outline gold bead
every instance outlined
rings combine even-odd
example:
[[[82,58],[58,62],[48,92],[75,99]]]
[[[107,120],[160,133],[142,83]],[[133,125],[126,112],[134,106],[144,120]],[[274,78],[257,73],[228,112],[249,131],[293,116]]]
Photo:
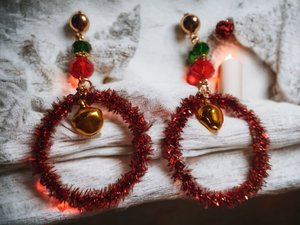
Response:
[[[90,25],[88,17],[82,12],[78,12],[72,15],[69,21],[70,27],[77,33],[84,33],[88,30]]]
[[[207,104],[198,109],[196,116],[196,117],[202,125],[204,125],[208,130],[212,132],[216,132],[221,129],[223,122],[224,119],[222,111],[216,106],[215,105]]]
[[[83,41],[84,39],[84,35],[83,37],[82,33],[76,33],[76,35],[79,41]]]
[[[72,120],[72,124],[75,129],[75,130],[84,135],[93,135],[99,132],[101,129],[103,125],[103,115],[101,110],[96,108],[88,107],[86,107],[85,102],[84,100],[80,99],[80,103],[81,107],[79,110],[74,116]]]
[[[199,38],[196,34],[195,36],[191,38],[191,41],[193,45],[195,45],[199,42]]]
[[[195,33],[199,30],[200,26],[200,21],[198,17],[195,15],[186,13],[188,14],[183,15],[185,16],[181,19],[180,25],[183,31],[187,33],[187,34],[191,34]]]

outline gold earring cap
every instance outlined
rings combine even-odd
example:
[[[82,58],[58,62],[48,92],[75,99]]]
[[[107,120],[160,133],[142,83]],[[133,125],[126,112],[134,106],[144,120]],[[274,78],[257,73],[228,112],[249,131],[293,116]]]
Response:
[[[180,25],[183,31],[188,34],[192,34],[197,32],[200,28],[200,24],[201,24],[199,19],[196,15],[187,13],[187,14],[183,15],[185,16],[181,19]]]
[[[89,29],[90,23],[88,17],[82,12],[80,11],[72,15],[69,21],[69,24],[72,29],[77,33],[84,33]]]

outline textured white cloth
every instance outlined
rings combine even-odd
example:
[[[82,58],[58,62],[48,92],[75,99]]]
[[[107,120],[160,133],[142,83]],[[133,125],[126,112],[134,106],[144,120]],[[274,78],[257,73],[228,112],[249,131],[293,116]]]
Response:
[[[59,211],[53,201],[44,198],[35,185],[38,177],[32,177],[28,160],[34,129],[54,100],[75,91],[68,82],[67,66],[72,57],[71,48],[74,37],[67,24],[71,14],[79,10],[84,11],[90,19],[91,26],[85,37],[92,45],[91,61],[95,64],[95,72],[91,79],[96,88],[102,90],[110,88],[118,91],[143,111],[146,119],[152,126],[148,133],[152,138],[154,150],[148,172],[119,207],[125,207],[149,201],[185,197],[170,178],[166,161],[161,156],[160,143],[164,137],[163,133],[171,114],[180,103],[181,99],[195,94],[197,90],[183,81],[185,59],[191,47],[189,40],[181,40],[177,27],[184,13],[188,12],[198,15],[202,24],[198,35],[211,46],[211,59],[216,69],[223,60],[226,51],[240,52],[243,62],[244,75],[251,73],[243,90],[246,94],[243,102],[259,116],[263,124],[267,128],[271,143],[270,149],[272,169],[261,194],[279,193],[300,187],[300,105],[299,55],[300,33],[298,26],[300,19],[299,2],[295,1],[188,1],[99,1],[95,0],[83,1],[70,0],[66,1],[53,0],[49,1],[2,1],[0,9],[0,45],[0,188],[0,224],[41,224],[90,215]],[[63,182],[82,188],[101,188],[113,182],[123,173],[129,170],[132,136],[121,118],[104,110],[105,123],[100,133],[90,137],[78,135],[72,128],[69,120],[63,120],[53,137],[53,145],[50,152],[51,158]],[[226,116],[222,129],[216,134],[209,133],[195,118],[189,119],[183,133],[181,142],[184,156],[198,182],[212,190],[225,190],[241,183],[246,179],[252,160],[251,139],[247,125],[244,121]],[[231,17],[235,25],[235,37],[228,42],[219,42],[212,35],[216,22]],[[273,87],[275,101],[255,98],[255,93],[264,92]],[[276,76],[276,84],[272,83],[272,76]]]

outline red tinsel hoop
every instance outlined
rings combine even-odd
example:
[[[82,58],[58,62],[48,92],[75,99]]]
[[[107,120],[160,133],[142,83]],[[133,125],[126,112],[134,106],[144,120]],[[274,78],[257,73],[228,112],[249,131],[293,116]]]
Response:
[[[32,155],[33,175],[37,174],[41,174],[40,183],[49,190],[49,195],[59,200],[59,202],[67,202],[71,207],[78,208],[81,213],[84,210],[89,211],[100,210],[114,206],[118,204],[119,200],[124,198],[145,173],[147,170],[147,162],[151,159],[149,156],[151,152],[151,138],[145,133],[150,129],[139,110],[138,107],[132,107],[129,101],[119,96],[115,91],[108,90],[106,91],[96,91],[88,93],[86,97],[86,101],[88,105],[99,102],[109,110],[121,115],[124,121],[129,124],[129,128],[132,132],[134,137],[132,141],[134,152],[130,163],[131,171],[125,173],[118,179],[116,183],[110,185],[100,190],[87,190],[83,192],[78,189],[69,187],[61,183],[59,175],[55,173],[52,166],[47,163],[49,159],[48,152],[51,147],[51,135],[55,132],[55,128],[59,123],[63,117],[69,113],[74,105],[78,105],[79,95],[68,95],[64,100],[57,103],[53,103],[53,109],[48,111],[42,120],[35,133],[36,139],[32,149]]]
[[[255,154],[255,157],[253,161],[253,167],[250,171],[249,179],[237,187],[234,187],[226,192],[216,191],[208,191],[203,187],[196,183],[194,179],[182,158],[179,141],[188,118],[195,114],[198,108],[205,104],[205,99],[202,94],[199,93],[195,96],[191,96],[182,100],[181,107],[176,108],[176,113],[172,115],[172,119],[164,132],[167,135],[162,144],[163,156],[169,161],[168,165],[173,172],[172,176],[175,182],[177,180],[181,181],[181,188],[186,194],[188,196],[199,203],[204,205],[208,208],[214,205],[217,206],[222,206],[225,208],[232,208],[237,204],[255,195],[261,188],[265,182],[264,180],[268,175],[265,170],[270,169],[270,165],[268,164],[269,156],[265,149],[269,146],[269,140],[265,130],[261,125],[260,121],[253,111],[250,111],[235,98],[228,95],[222,95],[218,93],[209,96],[208,99],[212,104],[217,106],[222,109],[232,111],[236,117],[244,120],[248,123],[253,142],[253,150]]]

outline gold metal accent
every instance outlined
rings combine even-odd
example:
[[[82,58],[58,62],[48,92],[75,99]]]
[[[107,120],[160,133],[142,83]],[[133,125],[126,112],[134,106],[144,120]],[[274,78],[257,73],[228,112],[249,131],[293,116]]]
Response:
[[[77,90],[80,95],[82,96],[86,96],[87,92],[89,91],[93,91],[94,88],[91,81],[88,79],[82,76],[80,76],[79,79],[78,86]],[[88,83],[88,87],[87,85],[86,83]]]
[[[207,79],[203,80],[200,80],[199,82],[200,86],[199,89],[199,93],[204,94],[202,95],[206,98],[208,98],[210,93],[209,84]]]
[[[78,112],[73,117],[71,122],[76,131],[84,135],[93,135],[97,133],[101,130],[104,121],[102,111],[99,109],[91,107],[88,107],[85,100],[86,96],[89,91],[93,91],[94,88],[91,81],[88,79],[81,76],[78,83],[77,94],[81,95],[78,101],[80,108]]]
[[[85,52],[76,52],[75,54],[75,58],[80,57],[84,57],[88,59],[89,59],[89,54]]]
[[[82,33],[84,33],[89,29],[90,23],[88,18],[83,12],[79,11],[75,13],[70,17],[69,23],[70,27],[77,33],[79,33],[82,37],[84,40],[84,36],[83,38]],[[74,27],[72,23],[72,18],[77,15],[78,15],[78,21],[80,24],[78,27]],[[80,36],[77,35],[79,39],[80,39]]]
[[[76,33],[76,38],[77,36],[78,41],[84,41],[84,35],[83,37],[82,33]]]
[[[223,113],[222,112],[217,106],[210,104],[206,104],[198,109],[196,116],[196,117],[200,123],[206,127],[210,132],[216,132],[221,129],[224,119]]]
[[[190,36],[191,40],[192,39],[198,36],[198,34],[196,33],[192,33]]]
[[[85,100],[81,99],[79,99],[80,108],[79,110],[74,116],[72,120],[72,124],[76,131],[84,135],[93,135],[99,132],[103,126],[103,114],[101,110],[96,108],[91,107],[87,107],[86,104]]]
[[[196,15],[192,14],[186,13],[181,20],[180,25],[183,31],[188,34],[191,35],[195,33],[197,33],[197,32],[200,28],[200,26],[201,24],[199,19]],[[198,26],[192,31],[192,32],[184,27],[184,20],[188,17],[192,17],[194,22],[196,23],[194,24]]]
[[[199,59],[203,59],[204,62],[206,59],[206,54],[201,54],[203,55],[196,55],[194,59],[194,62],[198,60]]]
[[[197,34],[195,34],[195,36],[194,34],[192,38],[191,36],[191,41],[193,45],[196,45],[199,41],[200,40]]]

